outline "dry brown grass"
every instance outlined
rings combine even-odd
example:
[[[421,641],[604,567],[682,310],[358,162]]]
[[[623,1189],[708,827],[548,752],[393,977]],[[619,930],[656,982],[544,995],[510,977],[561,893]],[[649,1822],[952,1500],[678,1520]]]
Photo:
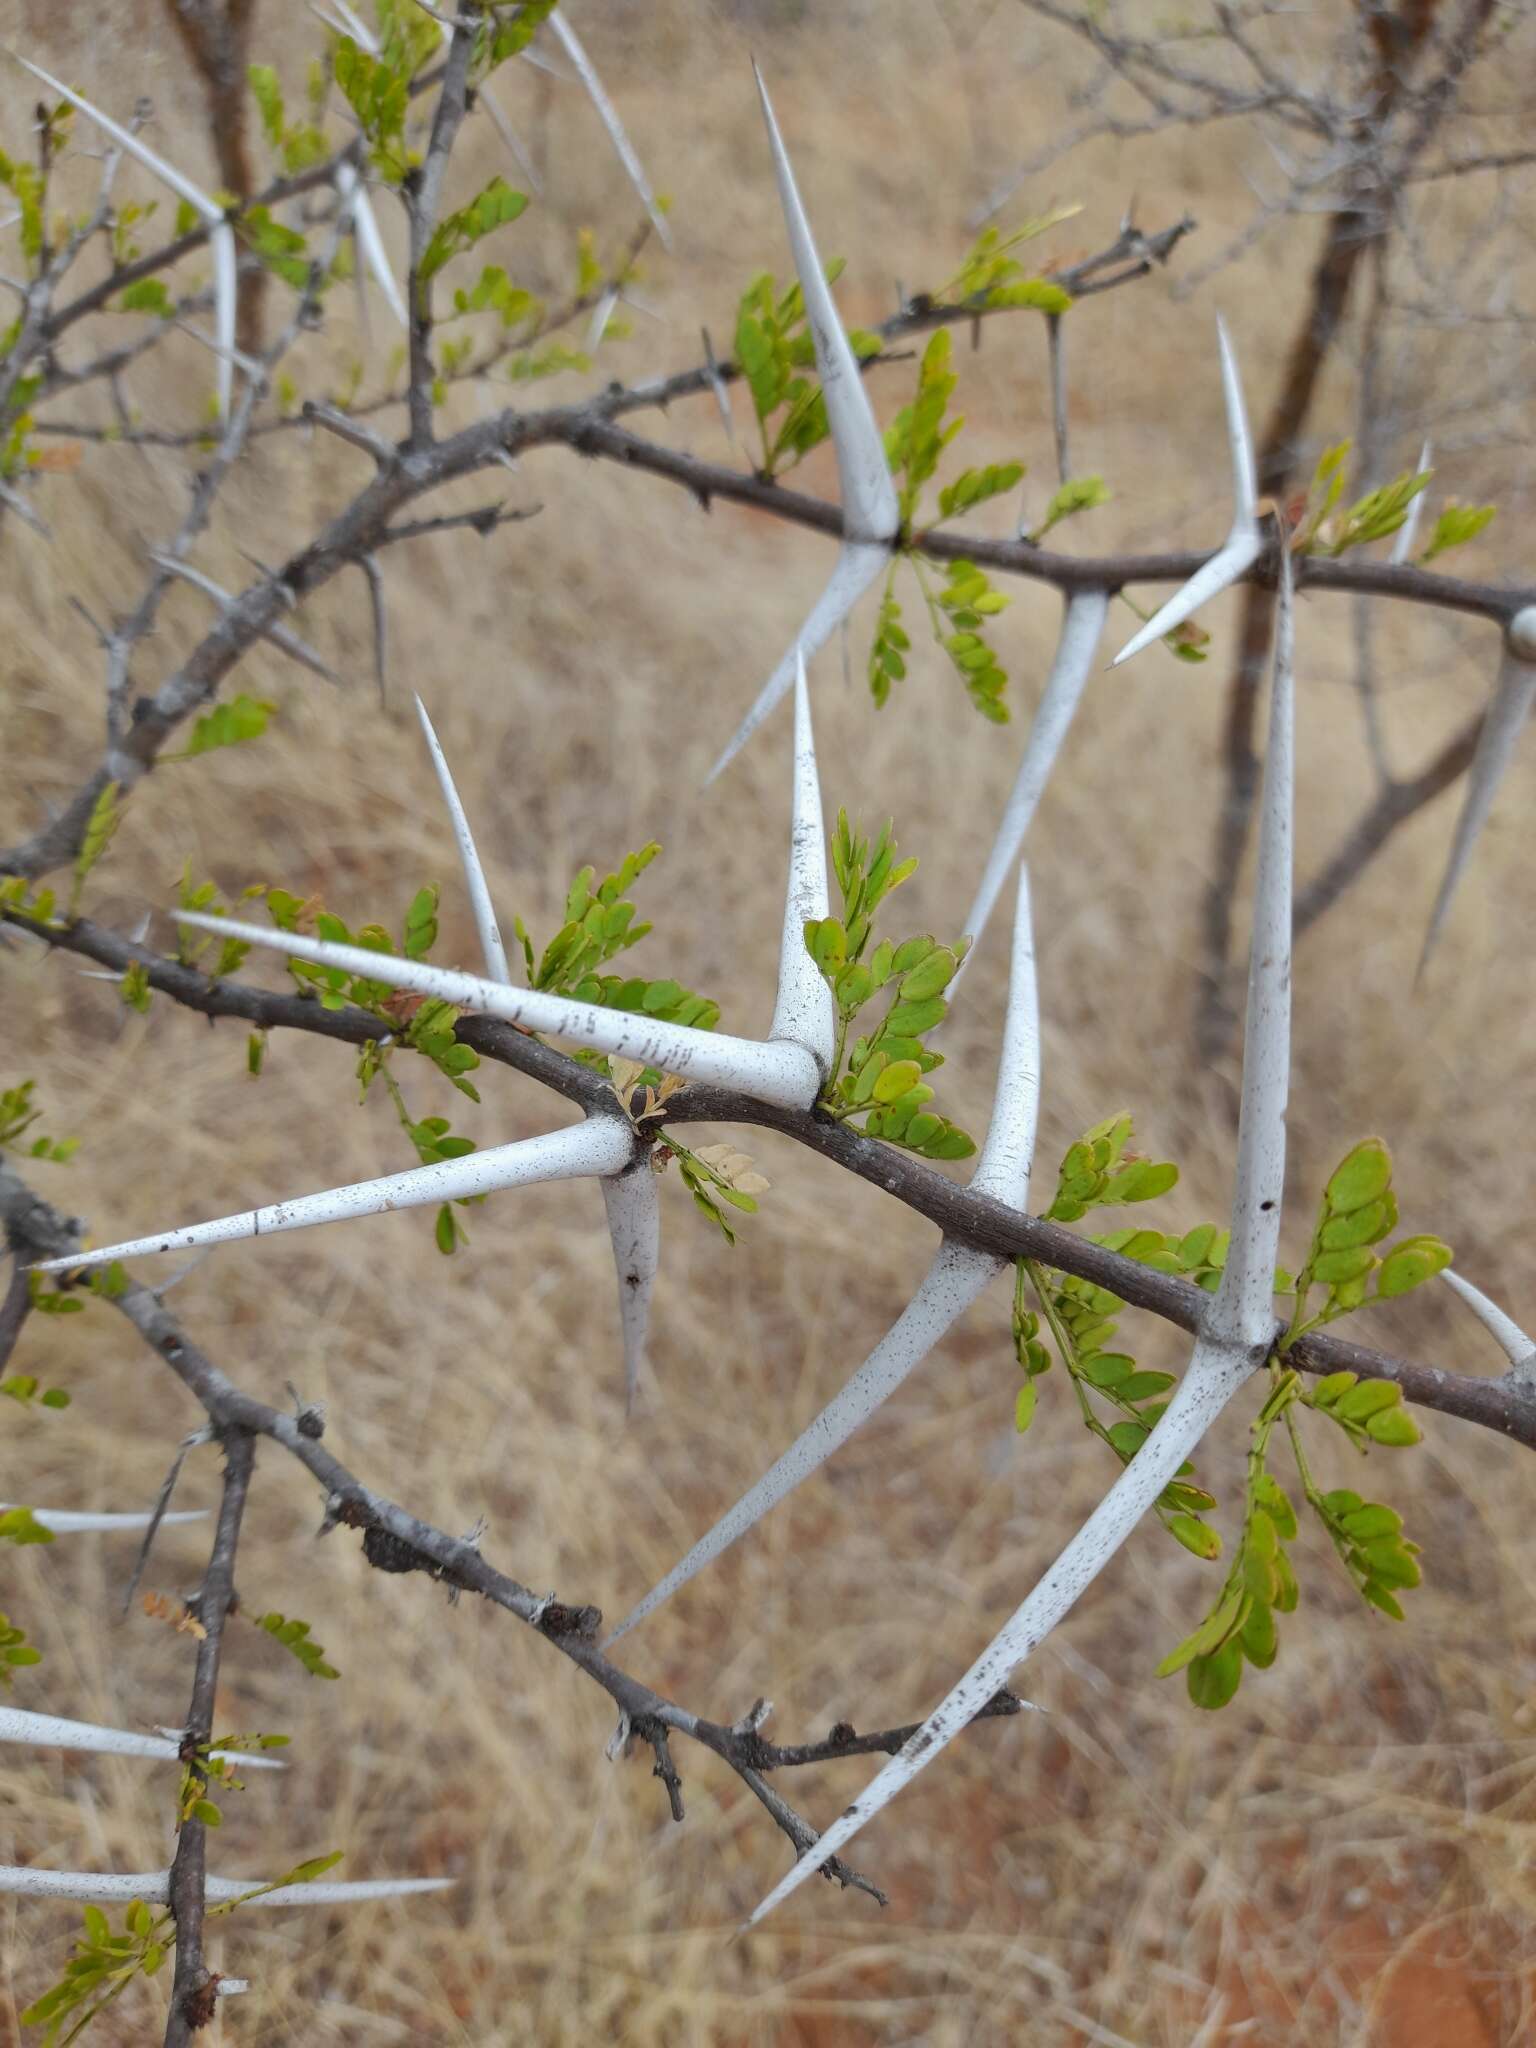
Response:
[[[811,1891],[748,1941],[729,1934],[783,1866],[783,1847],[732,1780],[683,1746],[688,1823],[671,1827],[645,1762],[605,1764],[606,1704],[502,1615],[370,1572],[344,1534],[316,1549],[314,1489],[265,1451],[239,1577],[246,1604],[304,1613],[344,1675],[324,1687],[237,1626],[218,1721],[292,1732],[292,1769],[231,1802],[214,1867],[257,1873],[342,1845],[348,1874],[451,1872],[452,1893],[375,1912],[221,1922],[213,1960],[255,1980],[222,2032],[240,2043],[982,2044],[1471,2048],[1532,2038],[1536,1803],[1528,1463],[1513,1447],[1431,1419],[1422,1451],[1378,1456],[1368,1480],[1404,1508],[1428,1567],[1404,1628],[1358,1612],[1321,1542],[1304,1540],[1304,1599],[1276,1668],[1213,1720],[1150,1672],[1205,1599],[1211,1575],[1152,1532],[1135,1541],[1032,1664],[1027,1690],[1051,1712],[959,1742],[856,1846],[893,1904]],[[767,1018],[788,778],[778,725],[709,793],[700,776],[826,569],[824,542],[551,452],[501,483],[546,512],[490,543],[427,541],[392,567],[393,702],[375,710],[361,580],[339,579],[303,623],[351,680],[334,694],[261,651],[239,680],[282,706],[267,743],[158,773],[138,796],[92,907],[127,923],[190,862],[228,885],[278,877],[354,918],[394,914],[425,876],[447,884],[443,958],[469,959],[473,939],[406,693],[421,688],[457,769],[504,909],[547,929],[572,868],[662,836],[646,959],[716,993],[747,1030]],[[766,1138],[774,1190],[729,1254],[680,1197],[669,1204],[646,1410],[623,1429],[611,1271],[593,1189],[503,1197],[471,1219],[473,1250],[445,1266],[420,1215],[221,1250],[175,1297],[198,1340],[253,1391],[325,1397],[337,1451],[379,1487],[451,1529],[489,1515],[488,1552],[530,1583],[621,1611],[801,1425],[892,1320],[930,1252],[928,1226]],[[765,1692],[782,1735],[919,1714],[972,1657],[1107,1481],[1058,1387],[1027,1442],[1014,1439],[1005,1298],[997,1291],[835,1465],[625,1646],[638,1673],[703,1711],[729,1717]],[[1313,1190],[1355,1135],[1389,1137],[1413,1227],[1440,1229],[1504,1299],[1536,1299],[1529,1136],[1531,867],[1519,826],[1533,797],[1529,759],[1512,774],[1427,991],[1406,993],[1450,808],[1424,818],[1309,940],[1298,961],[1292,1248]],[[1031,841],[1047,1029],[1042,1159],[1120,1103],[1186,1172],[1173,1215],[1214,1213],[1229,1186],[1231,1072],[1191,1072],[1185,1022],[1215,779],[1220,661],[1195,671],[1152,657],[1095,688]],[[386,1103],[353,1109],[346,1058],[319,1042],[275,1042],[259,1088],[244,1079],[242,1037],[158,1005],[141,1019],[65,963],[18,952],[0,982],[3,1071],[36,1073],[54,1124],[88,1140],[46,1190],[117,1235],[403,1164]],[[966,207],[1017,134],[1057,119],[1058,74],[1022,71],[1005,9],[967,57],[931,10],[909,4],[752,23],[826,248],[854,251],[844,301],[855,318],[953,267]],[[667,321],[637,336],[636,367],[692,360],[701,317],[721,336],[748,269],[785,260],[747,80],[744,22],[697,0],[591,25],[645,156],[677,194],[680,256],[649,283]],[[74,784],[97,745],[99,663],[67,596],[106,613],[132,596],[137,548],[176,516],[176,462],[99,449],[49,492],[52,549],[7,522],[1,789],[8,837]],[[1084,310],[1076,355],[1079,462],[1113,481],[1102,537],[1214,536],[1216,399],[1207,317],[1154,283]],[[817,713],[829,798],[894,816],[924,868],[908,891],[914,917],[952,929],[1014,768],[1020,726],[998,739],[926,653],[883,718],[822,663]],[[10,1419],[8,1496],[126,1506],[149,1498],[192,1408],[102,1312],[33,1326],[22,1363],[73,1388],[70,1414]],[[5,1598],[48,1655],[18,1701],[130,1727],[178,1720],[190,1681],[185,1642],[143,1617],[111,1623],[128,1546],[80,1538],[11,1556]],[[169,1785],[142,1766],[59,1756],[8,1771],[0,1859],[143,1869],[167,1858]],[[1324,856],[1366,787],[1336,608],[1314,600],[1302,617],[1302,870]],[[1141,165],[1084,159],[1030,200],[1083,195],[1082,247],[1111,235],[1130,182],[1150,222],[1187,206],[1214,228],[1240,217],[1239,144],[1179,141]],[[199,559],[238,578],[236,541],[272,559],[358,478],[344,451],[263,442]],[[1488,685],[1486,636],[1395,615],[1383,635],[1402,758],[1425,756]],[[189,103],[170,48],[10,3],[0,21],[113,106],[148,88],[164,109]],[[960,361],[977,451],[1049,463],[1039,332],[1025,323]],[[574,225],[628,212],[592,123],[558,101],[549,215],[530,214],[513,261],[550,276]],[[1300,229],[1221,289],[1255,395],[1280,357],[1310,250]],[[69,1911],[3,1904],[3,2039],[65,1954]],[[1002,987],[994,936],[950,1035],[956,1114],[983,1119]],[[478,1114],[413,1072],[409,1097],[497,1140],[542,1128],[551,1104],[498,1070]],[[1469,1371],[1493,1361],[1434,1300],[1382,1321],[1381,1337]],[[1053,599],[1023,592],[999,631],[1022,710],[1048,659]],[[204,603],[179,593],[138,669],[147,685],[198,632]],[[866,1774],[832,1767],[793,1788],[813,1817],[830,1815]],[[204,1535],[166,1536],[153,1583],[190,1588]],[[104,2044],[158,2038],[159,1990],[98,2029]],[[185,419],[188,390],[165,369],[135,387],[152,416]],[[719,423],[700,405],[660,429],[716,453]],[[1234,1421],[1201,1461],[1230,1490],[1242,1447]],[[206,1457],[185,1497],[216,1497]]]

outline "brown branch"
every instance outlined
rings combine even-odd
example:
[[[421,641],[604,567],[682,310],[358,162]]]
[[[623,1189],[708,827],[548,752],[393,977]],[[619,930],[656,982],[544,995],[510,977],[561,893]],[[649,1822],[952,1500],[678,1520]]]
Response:
[[[947,1238],[1005,1259],[1028,1258],[1087,1280],[1187,1331],[1197,1332],[1209,1297],[1188,1281],[1155,1271],[1044,1219],[1027,1216],[944,1176],[916,1156],[874,1140],[816,1112],[773,1108],[734,1091],[692,1083],[668,1102],[660,1120],[669,1123],[737,1123],[776,1130],[887,1193],[936,1224]],[[218,981],[86,922],[47,927],[17,911],[0,910],[0,922],[28,931],[60,950],[77,953],[121,972],[134,962],[143,966],[150,985],[208,1017],[237,1016],[263,1029],[299,1028],[355,1045],[379,1039],[392,1029],[385,1020],[359,1008],[326,1011],[311,997],[265,992],[235,981]],[[1395,1382],[1415,1404],[1490,1428],[1536,1450],[1536,1396],[1508,1376],[1475,1378],[1393,1356],[1319,1331],[1303,1339],[1289,1354],[1290,1362],[1315,1376],[1345,1369]],[[455,1022],[455,1035],[483,1057],[517,1069],[591,1113],[611,1105],[611,1089],[589,1068],[500,1020],[465,1015]]]
[[[0,1303],[0,1372],[8,1364],[29,1314],[31,1306],[30,1275],[18,1256],[14,1262],[11,1277],[3,1299]]]
[[[1470,765],[1486,715],[1480,710],[1458,730],[1420,774],[1409,780],[1391,780],[1383,786],[1318,876],[1296,897],[1293,928],[1298,936],[1324,915],[1384,847],[1400,826],[1457,781]]]
[[[433,371],[431,348],[433,328],[431,278],[421,274],[441,209],[442,188],[451,152],[466,112],[469,65],[475,38],[471,31],[451,33],[443,85],[436,105],[426,157],[420,167],[408,174],[403,185],[409,216],[408,316],[410,354],[408,400],[412,448],[422,451],[432,443]]]
[[[243,1515],[254,1463],[254,1446],[250,1434],[233,1428],[221,1433],[225,1462],[222,1499],[214,1541],[200,1590],[191,1606],[204,1632],[198,1644],[192,1696],[181,1747],[183,1762],[201,1797],[209,1782],[203,1758],[213,1738],[213,1718],[226,1621],[236,1602],[233,1577]],[[220,1980],[206,1969],[202,1946],[206,1896],[206,1825],[190,1814],[181,1820],[175,1855],[169,1873],[168,1899],[177,1929],[174,1978],[164,2048],[183,2048],[212,2018]]]
[[[247,82],[248,55],[257,0],[181,0],[164,0],[165,10],[203,84],[208,106],[208,129],[217,162],[221,187],[245,206],[249,201],[254,182],[249,146]],[[256,356],[262,348],[262,312],[269,272],[261,264],[242,267],[237,289],[237,346],[245,353]]]

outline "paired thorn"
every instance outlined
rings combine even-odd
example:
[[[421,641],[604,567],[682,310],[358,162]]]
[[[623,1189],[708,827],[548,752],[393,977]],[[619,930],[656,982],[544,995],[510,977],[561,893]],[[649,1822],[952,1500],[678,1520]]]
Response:
[[[890,1331],[829,1404],[763,1476],[616,1627],[607,1642],[616,1641],[718,1557],[815,1471],[861,1427],[932,1351],[1006,1263],[997,1257],[947,1242],[941,1245],[920,1287]],[[1021,872],[1008,1007],[992,1121],[972,1183],[976,1189],[1021,1210],[1026,1204],[1039,1104],[1039,1019],[1027,877]]]
[[[1258,520],[1253,449],[1237,365],[1224,322],[1218,317],[1217,328],[1233,481],[1234,513],[1231,529],[1222,547],[1132,637],[1110,665],[1118,666],[1192,617],[1200,608],[1241,577],[1258,558],[1264,545]]]
[[[899,503],[865,384],[826,279],[761,73],[754,66],[789,242],[804,301],[839,472],[845,539],[832,577],[785,655],[709,775],[710,782],[718,776],[794,684],[799,657],[816,653],[886,567],[899,524]]]
[[[748,1924],[762,1920],[842,1847],[947,1746],[1061,1620],[1118,1550],[1265,1355],[1275,1327],[1272,1292],[1285,1152],[1285,1117],[1289,1075],[1293,770],[1292,585],[1288,556],[1283,560],[1251,950],[1238,1152],[1230,1248],[1221,1287],[1207,1312],[1184,1377],[1150,1436],[1098,1506],[1002,1629],[936,1710],[759,1905]]]

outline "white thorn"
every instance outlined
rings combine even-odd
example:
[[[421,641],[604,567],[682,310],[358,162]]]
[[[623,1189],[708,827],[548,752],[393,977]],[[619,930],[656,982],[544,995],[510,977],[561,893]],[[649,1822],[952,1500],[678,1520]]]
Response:
[[[150,1511],[110,1512],[89,1512],[36,1508],[29,1510],[37,1522],[57,1534],[105,1532],[135,1530],[147,1527],[155,1517]],[[189,1510],[165,1514],[159,1518],[160,1526],[206,1519],[206,1510]],[[0,1515],[20,1504],[0,1502]]]
[[[606,1175],[620,1170],[633,1155],[634,1135],[626,1119],[615,1117],[590,1117],[576,1125],[475,1153],[206,1222],[38,1264],[35,1271],[75,1271],[112,1261],[273,1234],[282,1231],[485,1194],[556,1179]]]
[[[762,76],[754,65],[785,222],[806,311],[838,463],[846,535],[851,540],[890,542],[898,529],[899,507],[882,437],[874,419],[865,383],[828,285]]]
[[[344,0],[332,0],[337,12],[345,26],[345,30],[366,54],[377,55],[380,47],[378,39],[356,11]]]
[[[787,1450],[611,1632],[604,1647],[622,1637],[743,1536],[775,1506],[819,1468],[908,1377],[1001,1268],[1002,1261],[964,1246],[941,1245],[920,1287],[895,1324],[849,1380]]]
[[[951,1000],[971,961],[1013,864],[1021,849],[1076,712],[1101,634],[1108,606],[1107,592],[1083,589],[1069,596],[1056,654],[1029,733],[1015,783],[964,928],[973,945],[949,988]]]
[[[568,21],[562,6],[549,17],[549,24],[565,49],[604,127],[630,181],[641,201],[663,246],[671,250],[672,238],[666,217],[658,205],[641,163],[584,47]]]
[[[544,188],[535,166],[527,153],[498,100],[493,97],[488,84],[483,84],[478,88],[477,101],[482,105],[534,195],[542,196]]]
[[[208,920],[202,913],[181,912],[176,919],[299,959],[337,968],[388,986],[440,997],[462,1009],[477,1011],[689,1078],[738,1089],[757,1100],[783,1107],[809,1108],[820,1089],[822,1079],[813,1058],[801,1048],[785,1043],[766,1043],[682,1026],[532,990],[512,989],[460,971],[221,918]]]
[[[1041,1076],[1040,1021],[1028,871],[1022,865],[1019,871],[1008,1000],[992,1115],[982,1151],[970,1183],[971,1188],[1022,1211],[1027,1201],[1038,1119]]]
[[[507,956],[483,868],[461,800],[425,705],[418,693],[414,700],[458,848],[486,970],[496,981],[510,985],[511,979]]]
[[[941,1245],[916,1294],[870,1356],[771,1468],[616,1627],[608,1642],[625,1634],[734,1543],[824,1463],[897,1390],[1007,1262],[994,1256],[947,1242]],[[1027,1201],[1039,1097],[1039,1025],[1027,879],[1021,872],[1009,998],[991,1128],[971,1186],[1022,1211]]]
[[[1424,942],[1417,972],[1422,975],[1441,934],[1453,898],[1491,810],[1496,795],[1517,746],[1536,695],[1536,606],[1528,607],[1514,617],[1507,629],[1499,676],[1467,776],[1467,786],[1450,853]]]
[[[1194,574],[1185,585],[1146,622],[1110,664],[1117,667],[1145,647],[1170,632],[1245,573],[1262,551],[1263,541],[1257,521],[1253,450],[1235,357],[1223,322],[1218,317],[1217,326],[1233,479],[1234,515],[1230,532],[1221,549]]]
[[[844,1845],[950,1742],[1050,1632],[1108,1563],[1263,1357],[1275,1327],[1272,1291],[1283,1179],[1289,1056],[1293,762],[1293,633],[1290,564],[1283,557],[1250,969],[1239,1138],[1230,1250],[1221,1288],[1209,1307],[1184,1377],[1151,1434],[1079,1531],[987,1648],[923,1725],[760,1904],[748,1924],[756,1924]]]
[[[180,1748],[175,1740],[0,1706],[0,1741],[178,1762]],[[212,1753],[217,1759],[260,1769],[285,1767],[278,1758],[258,1752],[248,1753],[217,1750]]]
[[[213,1903],[238,1899],[251,1907],[332,1905],[447,1889],[457,1881],[449,1877],[296,1883],[261,1891],[272,1880],[208,1877],[205,1896]],[[136,1900],[162,1905],[168,1902],[170,1871],[112,1874],[44,1870],[33,1867],[0,1866],[0,1892],[102,1904],[126,1904]]]
[[[618,289],[614,287],[605,292],[595,307],[583,341],[583,351],[590,354],[595,351],[602,339],[609,320],[618,302],[619,296]]]
[[[811,1053],[823,1075],[829,1074],[835,1052],[836,1022],[832,991],[804,942],[806,923],[829,915],[828,879],[823,814],[803,655],[797,655],[793,790],[788,880],[782,930],[778,991],[769,1037],[799,1044]]]
[[[762,77],[754,64],[787,232],[804,302],[838,465],[844,520],[844,544],[831,579],[796,638],[709,776],[712,782],[793,684],[797,649],[811,656],[823,645],[886,566],[899,522],[899,503],[864,381],[827,282]]]
[[[1410,501],[1404,521],[1394,537],[1389,561],[1394,565],[1400,565],[1406,562],[1411,552],[1427,494],[1427,486],[1416,494]],[[1431,442],[1426,438],[1421,447],[1417,468],[1419,474],[1431,468]]]
[[[819,1838],[753,1912],[747,1925],[756,1925],[844,1845],[960,1733],[1032,1650],[1044,1639],[1108,1562],[1252,1370],[1248,1361],[1202,1338],[1197,1344],[1186,1375],[1150,1438],[1003,1629],[924,1724]]]
[[[407,309],[394,276],[366,187],[353,166],[344,160],[337,163],[335,181],[342,202],[343,224],[350,218],[366,265],[401,326],[408,325]]]
[[[208,224],[217,225],[224,221],[223,211],[213,199],[157,154],[137,136],[117,123],[78,93],[24,57],[18,57],[17,61],[53,91],[58,93],[99,126],[115,141],[195,209]]]
[[[1230,1245],[1221,1283],[1205,1321],[1212,1335],[1249,1348],[1267,1343],[1275,1324],[1273,1292],[1284,1181],[1290,1045],[1294,800],[1294,611],[1290,555],[1282,549],[1268,744],[1264,775],[1245,1026],[1240,1117]]]
[[[643,1158],[623,1172],[603,1178],[601,1182],[616,1270],[625,1370],[626,1411],[632,1413],[645,1354],[650,1305],[659,1263],[660,1218],[659,1181],[648,1160]]]
[[[789,648],[707,777],[706,784],[715,781],[791,688],[797,671],[797,657],[815,655],[889,564],[889,549],[885,544],[847,543],[841,551],[829,581]]]
[[[1445,1269],[1440,1276],[1467,1305],[1503,1350],[1516,1377],[1528,1382],[1536,1378],[1536,1342],[1485,1294],[1453,1269]]]

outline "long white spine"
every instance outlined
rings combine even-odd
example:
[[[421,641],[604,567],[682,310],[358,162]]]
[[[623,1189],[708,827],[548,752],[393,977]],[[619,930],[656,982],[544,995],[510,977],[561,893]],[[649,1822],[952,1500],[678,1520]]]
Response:
[[[617,1114],[483,1151],[241,1213],[37,1264],[36,1271],[82,1270],[112,1261],[241,1240],[325,1223],[498,1192],[511,1187],[620,1171],[633,1154],[634,1135],[626,1120]]]
[[[973,944],[951,986],[951,996],[970,963],[1024,841],[1076,712],[1103,629],[1108,607],[1108,594],[1100,589],[1074,592],[1068,598],[1058,647],[1030,731],[1010,798],[964,927]]]
[[[830,1069],[835,1050],[836,1017],[832,991],[805,943],[805,924],[829,916],[829,898],[825,830],[803,656],[797,656],[796,700],[790,848],[776,1001],[769,1034],[771,1040],[792,1042],[810,1052],[824,1076]]]
[[[389,986],[437,996],[461,1008],[474,1010],[686,1077],[736,1089],[777,1106],[809,1108],[820,1088],[820,1074],[812,1055],[789,1043],[766,1043],[686,1027],[531,990],[513,989],[468,973],[226,919],[182,911],[178,920],[317,964],[332,966]]]

